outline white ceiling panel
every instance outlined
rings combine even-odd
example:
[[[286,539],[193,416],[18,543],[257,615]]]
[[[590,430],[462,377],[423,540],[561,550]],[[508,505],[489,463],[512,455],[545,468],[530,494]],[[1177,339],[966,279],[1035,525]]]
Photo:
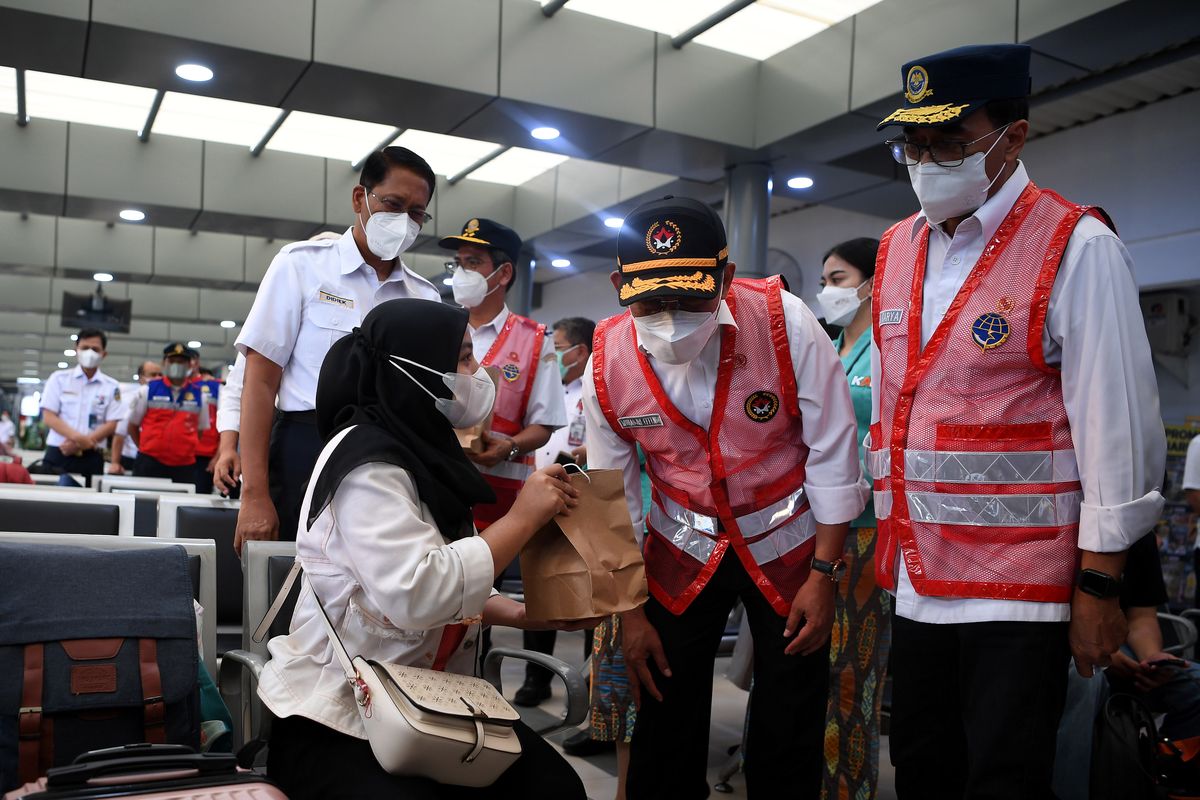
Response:
[[[154,123],[153,133],[191,138],[250,147],[259,141],[280,113],[279,109],[273,107],[167,91]]]
[[[155,96],[154,89],[33,71],[27,71],[26,78],[27,113],[31,119],[43,118],[137,131],[143,126]]]

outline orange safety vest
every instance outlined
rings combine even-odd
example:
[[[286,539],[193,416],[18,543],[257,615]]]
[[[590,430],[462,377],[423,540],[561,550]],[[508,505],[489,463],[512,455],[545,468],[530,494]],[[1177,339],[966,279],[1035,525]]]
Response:
[[[139,451],[168,466],[193,465],[196,459],[198,423],[199,414],[204,412],[203,399],[199,388],[193,383],[185,384],[175,397],[165,378],[159,378],[147,383],[147,410],[140,426]]]

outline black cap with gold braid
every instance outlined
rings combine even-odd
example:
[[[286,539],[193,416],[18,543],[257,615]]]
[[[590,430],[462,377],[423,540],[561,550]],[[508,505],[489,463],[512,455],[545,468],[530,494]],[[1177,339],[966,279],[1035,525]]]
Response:
[[[721,279],[721,272],[727,263],[728,251],[725,229],[719,217],[710,207],[693,199],[668,196],[639,206],[626,217],[618,235],[617,257],[621,280],[618,292],[620,305],[626,306],[634,302],[667,296],[674,297],[711,299],[717,295]]]

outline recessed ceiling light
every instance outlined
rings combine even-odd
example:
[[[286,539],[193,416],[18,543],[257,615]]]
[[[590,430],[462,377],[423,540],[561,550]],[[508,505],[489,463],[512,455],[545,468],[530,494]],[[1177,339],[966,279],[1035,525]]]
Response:
[[[76,350],[68,348],[63,351],[63,355],[68,357],[72,357],[76,356]]]
[[[64,369],[68,367],[68,363],[69,362],[61,361],[57,363],[57,367],[60,369]]]
[[[73,342],[78,340],[78,334],[71,334],[69,338]]]
[[[119,217],[123,220],[133,222],[139,222],[144,220],[146,216],[145,212],[137,209],[124,209],[119,212]]]
[[[115,278],[112,274],[104,272],[98,272],[93,275],[93,280],[100,282],[110,282]]]
[[[448,286],[453,286],[453,281],[452,277],[447,277],[442,279],[442,284]]]
[[[792,189],[805,189],[810,188],[814,185],[814,181],[812,178],[805,176],[797,176],[787,180],[787,186]]]
[[[609,228],[618,229],[622,227],[623,223],[623,218],[615,217],[608,217],[604,219],[604,225]]]
[[[175,70],[176,75],[180,78],[192,82],[205,82],[211,80],[214,75],[213,71],[208,67],[200,64],[187,63],[178,65]]]
[[[571,260],[564,258],[556,258],[551,261],[551,265],[556,268],[566,268],[571,266]]]
[[[194,349],[202,347],[202,342],[198,340],[191,340],[187,342],[187,346]]]
[[[530,262],[530,268],[532,269],[536,268],[537,264],[537,263],[536,259],[531,259]]]
[[[772,193],[774,185],[773,180],[774,179],[768,178],[767,185],[768,193]]]
[[[224,320],[220,322],[220,327],[226,329],[231,329],[236,327],[236,322],[232,320]]]
[[[557,128],[546,126],[542,126],[531,129],[530,133],[533,138],[540,140],[547,141],[556,139],[560,136],[560,132]]]
[[[17,378],[16,382],[19,384],[38,384],[42,382],[36,377],[26,377],[22,376]]]

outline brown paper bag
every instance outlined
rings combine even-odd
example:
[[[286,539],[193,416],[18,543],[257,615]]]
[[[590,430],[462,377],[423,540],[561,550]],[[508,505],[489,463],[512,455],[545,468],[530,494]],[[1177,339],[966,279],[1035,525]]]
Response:
[[[534,620],[575,620],[620,613],[642,605],[648,599],[643,559],[634,534],[624,494],[623,476],[621,470],[592,470],[585,474],[574,473],[570,477],[571,484],[580,491],[579,504],[570,514],[557,516],[534,536],[521,552],[520,559],[527,617]]]
[[[486,445],[483,434],[491,428],[492,416],[490,412],[485,419],[477,425],[462,429],[454,429],[464,452],[478,454],[486,451]],[[499,369],[490,366],[484,368],[495,385],[499,386]]]

